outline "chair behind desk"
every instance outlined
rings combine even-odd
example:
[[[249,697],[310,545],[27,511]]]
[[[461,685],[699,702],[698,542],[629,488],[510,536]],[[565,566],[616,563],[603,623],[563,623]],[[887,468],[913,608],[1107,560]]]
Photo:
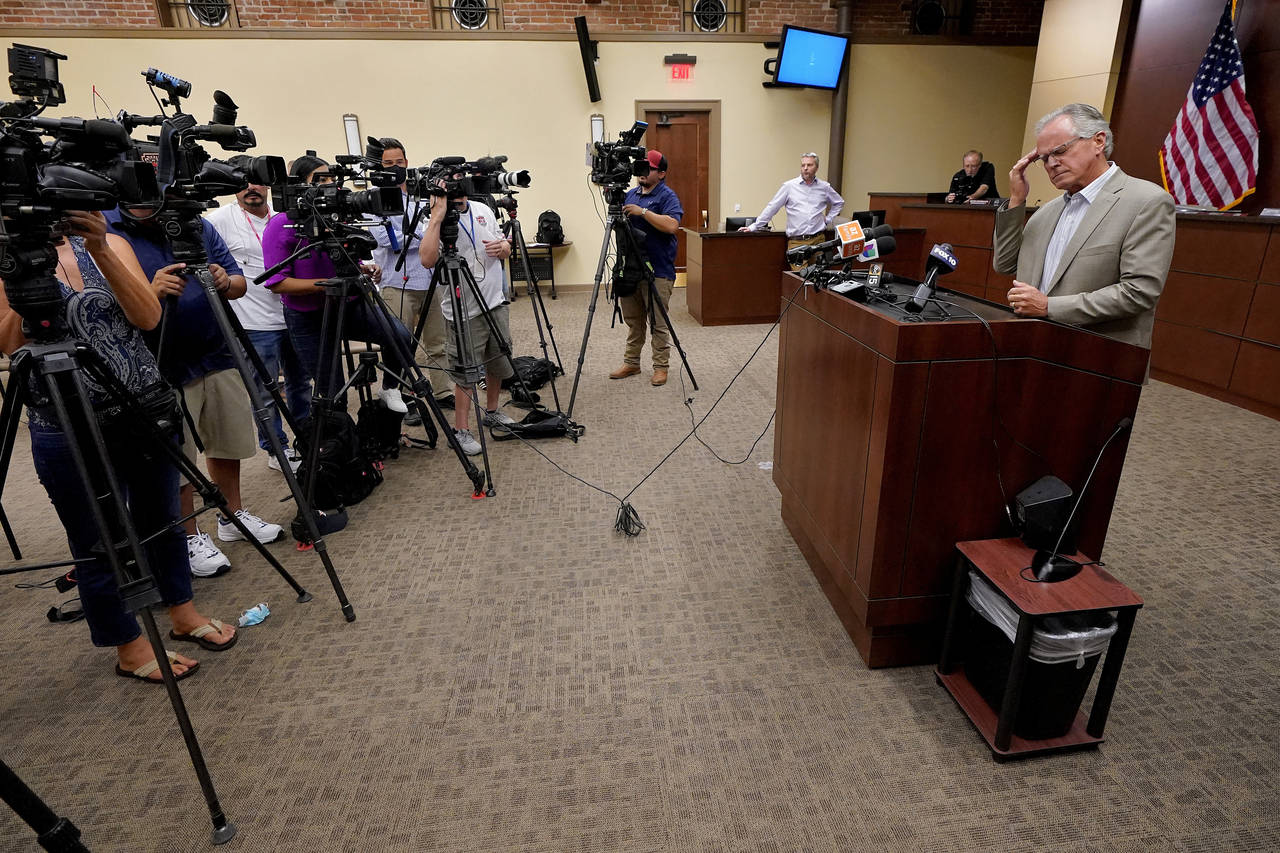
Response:
[[[880,209],[878,210],[871,210],[859,211],[848,214],[850,220],[858,222],[864,230],[872,228],[884,224],[886,215],[886,210]]]
[[[741,228],[751,225],[756,221],[756,217],[747,217],[731,216],[726,218],[725,223],[725,231],[730,232],[737,231]]]

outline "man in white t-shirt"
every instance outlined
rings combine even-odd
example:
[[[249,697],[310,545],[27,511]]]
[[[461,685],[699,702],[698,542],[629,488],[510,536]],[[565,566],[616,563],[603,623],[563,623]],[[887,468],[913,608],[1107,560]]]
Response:
[[[236,195],[236,204],[225,204],[207,214],[206,218],[219,234],[241,267],[248,283],[245,296],[230,302],[251,343],[274,378],[278,379],[282,366],[284,373],[284,395],[291,413],[300,417],[309,412],[311,395],[310,383],[289,338],[284,318],[280,296],[262,285],[254,284],[252,279],[264,272],[262,235],[273,213],[269,200],[269,187],[252,184]],[[285,448],[289,446],[279,413],[274,411],[272,426]],[[259,425],[259,444],[264,450],[270,447],[269,440]],[[296,451],[289,450],[290,465],[296,470],[301,461]],[[272,454],[267,462],[270,467],[279,471],[279,463]],[[231,165],[240,166],[236,157],[229,160]]]
[[[471,456],[481,452],[481,445],[469,430],[469,414],[473,404],[473,388],[482,378],[485,382],[486,401],[483,425],[502,428],[513,423],[512,419],[497,410],[502,381],[514,373],[467,283],[460,281],[460,305],[465,316],[455,319],[452,295],[447,292],[443,295],[442,310],[446,326],[446,349],[455,386],[455,433],[464,452]],[[452,203],[458,211],[457,253],[470,269],[495,327],[506,343],[510,344],[509,306],[504,293],[503,261],[512,253],[510,243],[503,236],[494,212],[486,205],[463,196],[450,202],[442,195],[432,195],[429,220],[418,249],[423,267],[432,269],[442,254],[441,234],[447,205]],[[464,323],[471,352],[459,353],[459,323]]]

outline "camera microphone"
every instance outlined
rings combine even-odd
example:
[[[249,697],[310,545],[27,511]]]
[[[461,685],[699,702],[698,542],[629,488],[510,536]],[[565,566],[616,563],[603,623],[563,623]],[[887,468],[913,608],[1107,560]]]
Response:
[[[954,270],[957,265],[957,260],[952,252],[951,244],[943,243],[933,245],[926,262],[926,275],[924,281],[919,285],[911,298],[904,307],[909,313],[922,313],[926,303],[935,291],[937,278]]]
[[[465,157],[459,156],[448,156],[436,158],[432,163],[439,166],[456,166],[465,164],[467,161]]]

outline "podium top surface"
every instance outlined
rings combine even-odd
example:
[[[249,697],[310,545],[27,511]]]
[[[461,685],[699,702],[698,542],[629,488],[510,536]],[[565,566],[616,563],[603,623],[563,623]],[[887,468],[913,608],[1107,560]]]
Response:
[[[684,227],[681,229],[690,234],[706,239],[715,238],[749,238],[753,239],[763,237],[786,237],[785,232],[777,231],[747,231],[743,232],[737,231],[702,230],[694,228]]]
[[[859,302],[829,289],[816,290],[802,283],[800,277],[789,271],[783,273],[782,298],[787,311],[806,311],[894,363],[989,359],[1030,358],[1090,372],[1135,385],[1145,382],[1149,350],[1083,328],[1048,320],[1017,317],[1009,307],[939,287],[936,296],[951,315],[947,319],[933,302],[920,314],[910,314],[901,307],[915,288],[897,283],[887,286],[898,302]]]
[[[1086,566],[1075,576],[1066,580],[1050,583],[1035,581],[1029,569],[1035,553],[1016,538],[957,542],[956,547],[1021,613],[1034,616],[1143,607],[1143,600],[1103,568],[1095,565]],[[1077,552],[1070,558],[1084,564],[1092,559]]]

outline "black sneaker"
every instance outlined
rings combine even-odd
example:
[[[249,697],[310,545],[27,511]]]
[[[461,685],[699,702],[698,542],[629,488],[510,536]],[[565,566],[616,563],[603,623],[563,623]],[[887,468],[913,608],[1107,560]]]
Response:
[[[422,422],[422,417],[417,407],[415,406],[410,408],[410,410],[403,419],[403,424],[406,426],[420,426]]]
[[[454,409],[455,405],[454,395],[449,394],[445,396],[437,398],[436,403],[443,409]]]

